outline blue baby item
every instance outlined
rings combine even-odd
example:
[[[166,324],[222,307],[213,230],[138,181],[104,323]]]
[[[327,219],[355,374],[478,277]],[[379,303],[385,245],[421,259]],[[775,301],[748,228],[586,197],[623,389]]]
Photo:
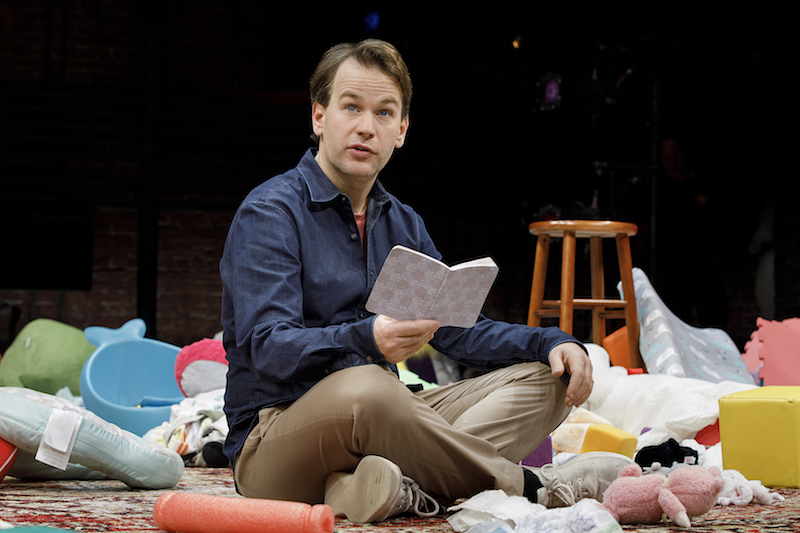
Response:
[[[180,350],[177,346],[156,340],[144,338],[146,324],[142,319],[134,318],[117,329],[96,326],[85,328],[84,333],[87,340],[97,348],[84,365],[81,375],[81,393],[85,407],[107,421],[140,436],[170,419],[170,407],[185,398],[176,381],[174,371],[175,361]]]

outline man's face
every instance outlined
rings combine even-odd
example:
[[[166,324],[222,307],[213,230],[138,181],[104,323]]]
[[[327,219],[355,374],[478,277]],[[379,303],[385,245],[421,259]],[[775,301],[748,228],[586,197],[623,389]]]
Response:
[[[315,103],[312,110],[312,124],[314,133],[319,137],[318,163],[332,182],[340,188],[354,185],[353,180],[373,181],[389,160],[394,150],[403,145],[408,125],[408,117],[401,118],[402,106],[401,92],[394,80],[376,68],[367,68],[351,58],[341,64],[335,76],[329,105],[325,106]]]

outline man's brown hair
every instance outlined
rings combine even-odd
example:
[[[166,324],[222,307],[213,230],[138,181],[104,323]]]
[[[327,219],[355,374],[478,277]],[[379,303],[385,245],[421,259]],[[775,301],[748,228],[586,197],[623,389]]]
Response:
[[[409,113],[410,103],[412,92],[412,83],[407,67],[398,50],[390,43],[376,39],[369,39],[354,43],[343,43],[333,46],[323,55],[310,80],[310,95],[312,104],[318,103],[325,107],[329,105],[335,75],[340,65],[346,60],[352,58],[364,66],[370,68],[378,68],[397,83],[401,93],[402,99],[401,118],[406,117]]]

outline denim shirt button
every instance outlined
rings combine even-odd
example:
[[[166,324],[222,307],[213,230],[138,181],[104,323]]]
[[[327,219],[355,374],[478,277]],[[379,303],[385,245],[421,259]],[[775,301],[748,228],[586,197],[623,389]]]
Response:
[[[372,356],[366,356],[365,360],[368,362],[372,362],[373,360]]]
[[[350,237],[352,241],[354,241],[358,239],[358,233],[354,233],[356,232],[352,233],[351,233]]]

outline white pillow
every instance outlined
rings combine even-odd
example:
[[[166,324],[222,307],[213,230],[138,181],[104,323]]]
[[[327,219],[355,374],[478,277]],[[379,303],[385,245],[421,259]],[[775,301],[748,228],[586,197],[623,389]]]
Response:
[[[184,462],[178,454],[168,448],[147,442],[140,437],[106,421],[66,399],[24,388],[10,387],[0,387],[0,436],[20,449],[20,457],[8,475],[23,478],[65,479],[65,476],[82,479],[94,479],[105,476],[122,481],[133,488],[152,489],[161,489],[174,487],[180,479],[184,468]],[[54,442],[57,449],[69,439],[68,431],[46,432],[47,427],[55,410],[56,416],[67,415],[67,419],[75,420],[76,435],[64,470],[30,460],[36,454],[47,433],[49,444]]]

